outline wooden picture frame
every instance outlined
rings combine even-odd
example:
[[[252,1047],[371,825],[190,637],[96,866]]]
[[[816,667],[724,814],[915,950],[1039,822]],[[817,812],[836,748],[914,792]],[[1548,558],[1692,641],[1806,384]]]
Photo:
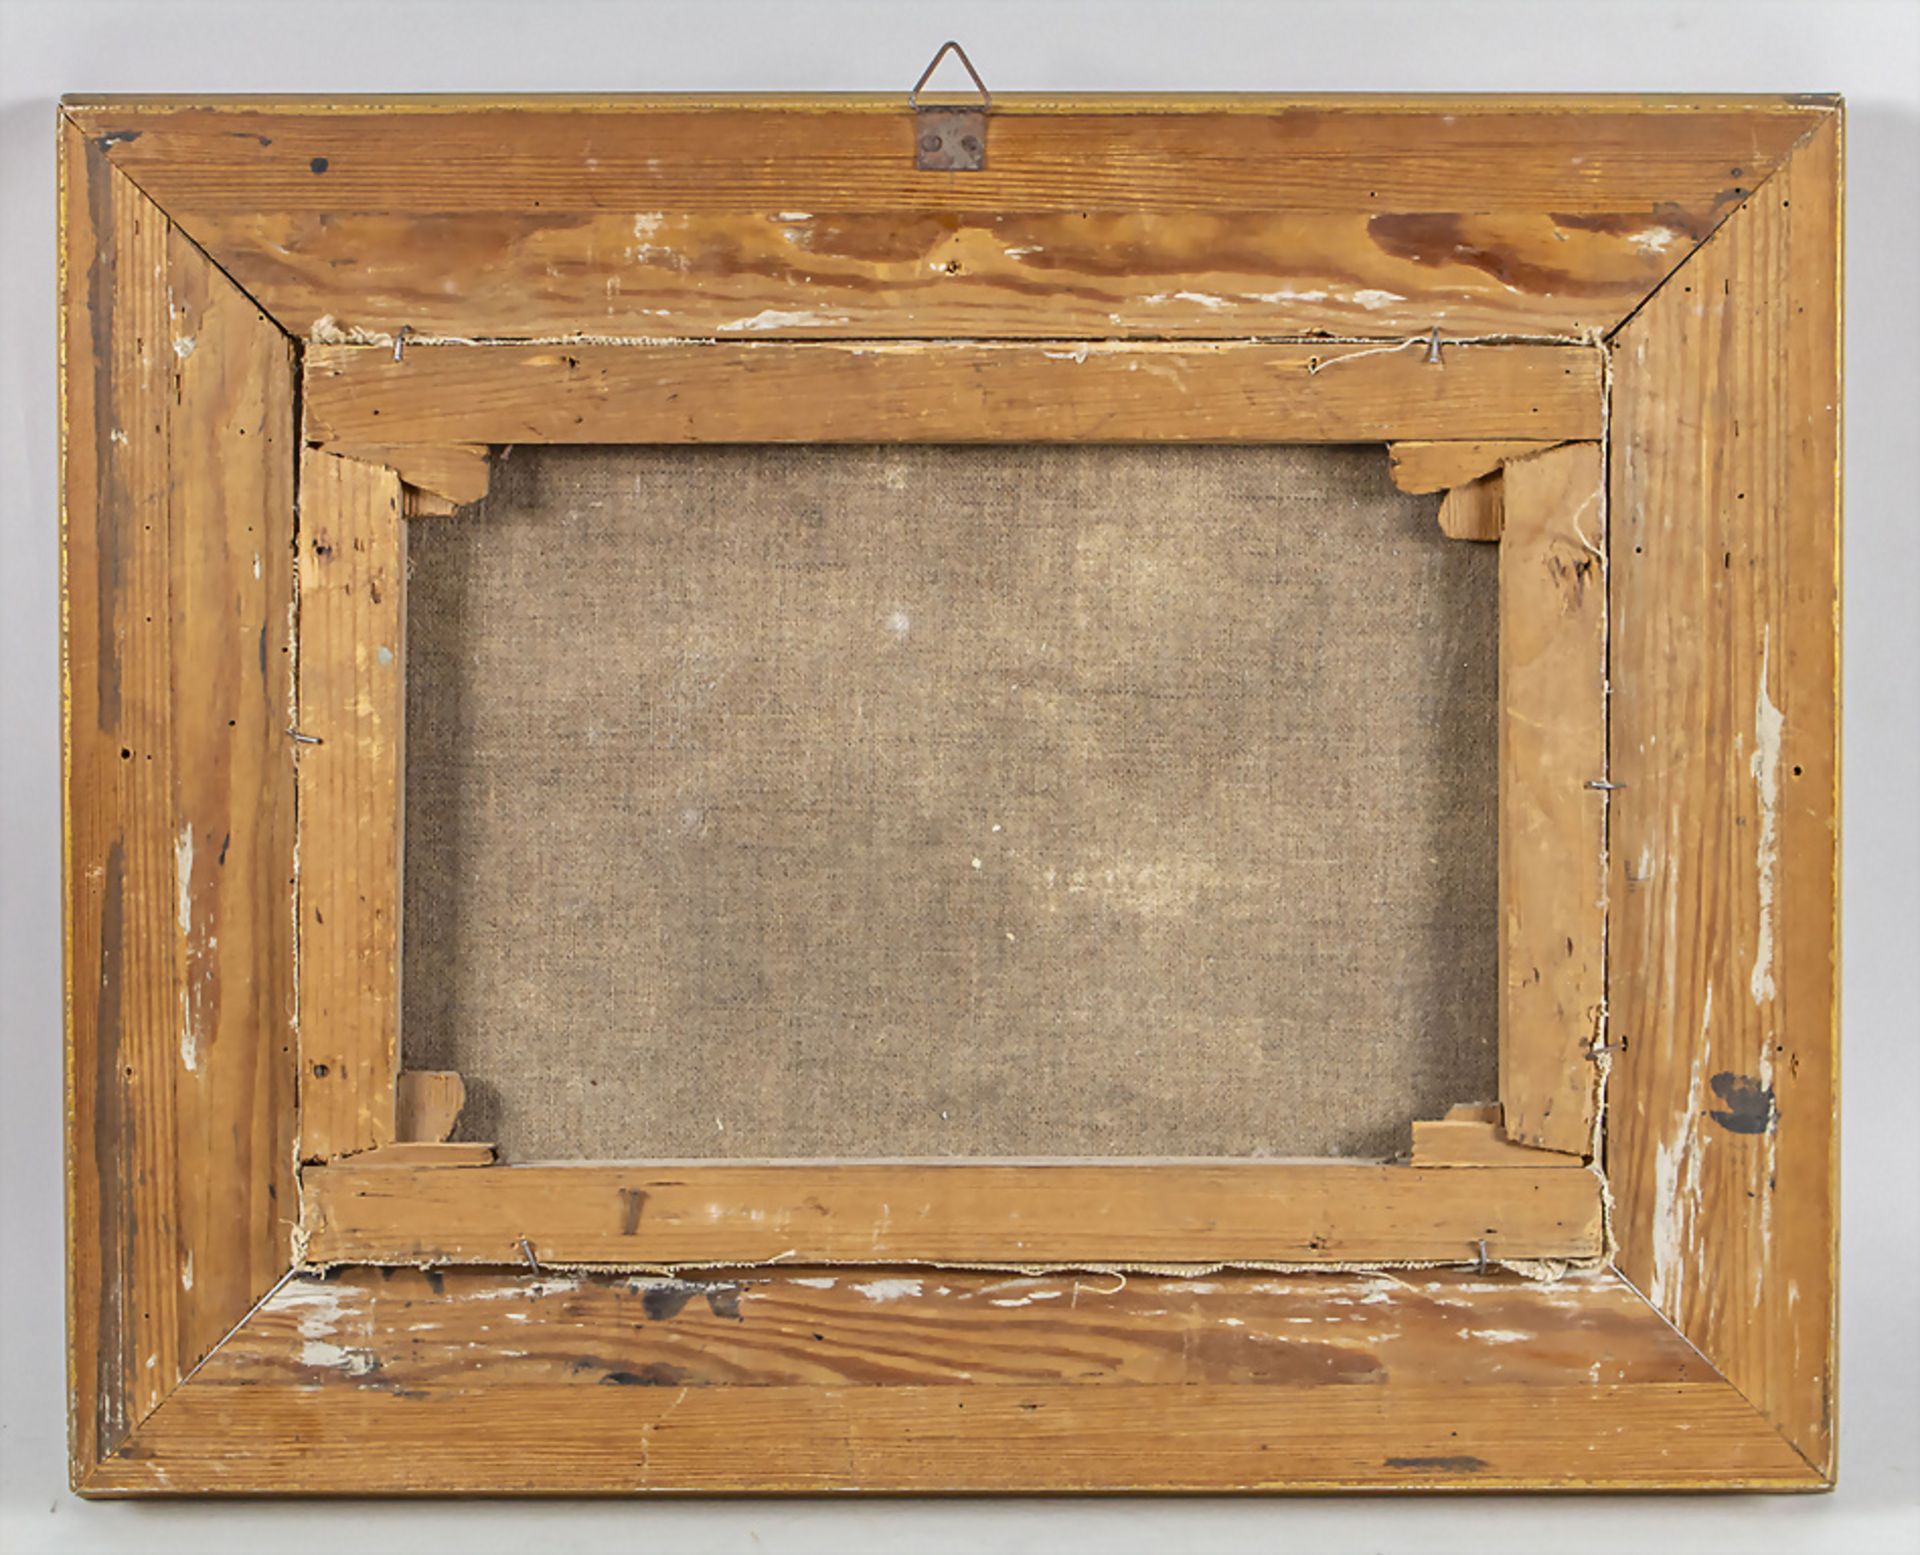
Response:
[[[1720,1488],[1818,1489],[1833,1482],[1840,105],[1830,98],[1173,98],[997,99],[978,170],[917,167],[915,114],[896,99],[68,100],[61,134],[71,1453],[81,1493]],[[1433,493],[1447,534],[1500,543],[1500,1106],[1416,1123],[1410,1163],[1168,1161],[492,1165],[489,1147],[448,1143],[459,1078],[401,1072],[397,1034],[406,533],[486,491],[488,446],[510,442],[997,441],[1388,442],[1402,488]]]

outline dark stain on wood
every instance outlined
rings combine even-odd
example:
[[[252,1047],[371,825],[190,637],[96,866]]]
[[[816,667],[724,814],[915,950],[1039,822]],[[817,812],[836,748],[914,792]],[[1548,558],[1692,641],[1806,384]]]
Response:
[[[664,1362],[653,1362],[634,1370],[617,1370],[606,1372],[599,1380],[602,1385],[631,1386],[690,1386],[699,1384],[692,1374],[680,1367]]]
[[[1708,1117],[1726,1131],[1737,1134],[1758,1135],[1773,1132],[1777,1116],[1774,1090],[1753,1076],[1722,1072],[1712,1076],[1709,1083],[1712,1089],[1725,1105],[1725,1110],[1711,1110]]]
[[[130,1179],[132,1142],[125,1138],[129,1111],[122,1055],[122,979],[125,867],[123,842],[117,837],[108,848],[100,903],[99,978],[95,1007],[94,1164],[99,1200],[99,1328],[96,1353],[95,1450],[103,1460],[117,1449],[127,1432],[128,1337],[126,1319],[128,1270],[132,1267],[133,1210]]]
[[[142,136],[140,131],[122,129],[107,132],[97,137],[94,144],[103,155],[114,145],[136,141]]]
[[[713,1316],[740,1320],[740,1287],[736,1284],[714,1284],[674,1281],[666,1281],[640,1287],[643,1310],[650,1321],[666,1321],[676,1317],[695,1296],[703,1296]]]
[[[652,1321],[666,1321],[676,1317],[698,1291],[698,1286],[669,1282],[645,1287],[642,1292],[642,1304],[646,1317]]]
[[[1463,217],[1452,213],[1379,214],[1368,219],[1368,235],[1387,255],[1430,268],[1460,265],[1479,270],[1512,289],[1538,296],[1605,297],[1619,292],[1619,283],[1592,279],[1526,259],[1470,236]]]
[[[636,1235],[649,1194],[644,1190],[623,1187],[619,1192],[622,1214],[621,1233],[624,1237]]]
[[[1651,227],[1664,227],[1698,244],[1711,230],[1712,222],[1699,219],[1682,206],[1670,201],[1658,201],[1645,211],[1610,213],[1548,213],[1555,225],[1565,229],[1618,237],[1630,237]]]
[[[123,570],[122,525],[127,518],[128,494],[112,438],[116,430],[113,335],[117,264],[111,180],[114,175],[97,141],[87,152],[87,196],[95,249],[87,277],[88,312],[93,368],[94,459],[97,472],[94,543],[97,556],[96,633],[96,712],[98,728],[108,729],[118,725],[120,710],[120,667],[115,625]]]
[[[1485,1471],[1491,1466],[1487,1461],[1471,1455],[1444,1455],[1440,1456],[1395,1456],[1386,1458],[1383,1463],[1389,1468],[1420,1471],[1452,1473],[1476,1473]]]

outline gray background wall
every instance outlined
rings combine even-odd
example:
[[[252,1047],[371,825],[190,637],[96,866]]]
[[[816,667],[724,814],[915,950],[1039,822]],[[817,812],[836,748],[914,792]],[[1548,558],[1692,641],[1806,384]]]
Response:
[[[950,0],[666,0],[0,0],[0,328],[0,1108],[0,1547],[7,1551],[249,1551],[275,1545],[389,1550],[442,1539],[473,1555],[559,1544],[581,1553],[647,1544],[701,1550],[1097,1550],[1106,1555],[1191,1544],[1283,1549],[1821,1550],[1863,1555],[1920,1548],[1920,1367],[1915,1366],[1920,1220],[1911,1121],[1920,1086],[1920,480],[1920,3],[1717,3],[1286,3]],[[1850,97],[1845,869],[1846,1190],[1840,1491],[1827,1498],[1144,1502],[321,1504],[85,1505],[65,1491],[62,1352],[53,121],[62,91],[232,92],[904,89],[939,40],[956,30],[996,89],[1843,91]]]

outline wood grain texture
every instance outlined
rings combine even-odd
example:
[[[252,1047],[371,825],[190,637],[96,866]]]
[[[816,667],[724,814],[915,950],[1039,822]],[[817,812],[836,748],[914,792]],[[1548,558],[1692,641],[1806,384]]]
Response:
[[[1115,1163],[929,1164],[913,1162],[758,1164],[688,1162],[503,1168],[482,1172],[358,1168],[350,1162],[303,1174],[304,1231],[309,1263],[522,1263],[529,1248],[539,1263],[629,1266],[726,1262],[1083,1263],[1348,1262],[1394,1260],[1473,1261],[1483,1241],[1489,1259],[1581,1259],[1600,1253],[1599,1185],[1587,1174],[1550,1169],[1502,1173],[1496,1185],[1466,1174],[1369,1165],[1308,1163]]]
[[[1602,450],[1596,443],[1575,443],[1513,462],[1503,470],[1506,514],[1500,547],[1500,840],[1501,990],[1500,1083],[1504,1130],[1515,1143],[1580,1155],[1590,1154],[1598,1077],[1588,1056],[1601,1034],[1606,923],[1605,818],[1607,758],[1606,533]]]
[[[438,1142],[449,1139],[467,1098],[462,1075],[450,1071],[404,1070],[396,1077],[396,1141]]]
[[[1544,451],[1549,445],[1537,441],[1397,441],[1389,446],[1390,475],[1400,490],[1416,494],[1441,491],[1472,482],[1499,470],[1504,461]]]
[[[390,1167],[466,1168],[490,1166],[495,1163],[496,1149],[491,1143],[477,1142],[412,1141],[400,1140],[355,1153],[353,1157],[355,1167]]]
[[[1453,539],[1488,542],[1501,540],[1504,525],[1505,491],[1502,472],[1496,471],[1467,481],[1444,492],[1438,514],[1438,521],[1441,531]]]
[[[214,1346],[288,1265],[290,1220],[292,781],[287,739],[294,379],[289,343],[91,143],[62,127],[63,725],[65,759],[70,1440],[74,1480],[83,1480]]]
[[[1835,1234],[1838,730],[1839,114],[1832,113],[1750,205],[1724,228],[1615,339],[1613,497],[1614,777],[1611,996],[1614,1030],[1625,1046],[1612,1070],[1608,1160],[1619,1201],[1620,1266],[1822,1472],[1831,1472]]]
[[[1200,1278],[832,1268],[716,1270],[683,1277],[350,1267],[329,1276],[300,1275],[278,1290],[203,1375],[217,1384],[474,1391],[474,1348],[493,1350],[485,1383],[579,1389],[642,1384],[704,1387],[945,1386],[977,1390],[1052,1382],[1082,1386],[1180,1384],[1373,1387],[1396,1378],[1462,1386],[1571,1382],[1640,1385],[1713,1381],[1714,1373],[1622,1280],[1604,1269],[1573,1274],[1549,1286],[1510,1275],[1447,1271],[1273,1275],[1226,1271]],[[1600,1366],[1570,1353],[1576,1335]],[[1502,1336],[1477,1344],[1463,1327]]]
[[[912,116],[896,95],[872,99],[333,102],[73,102],[67,111],[285,326],[304,336],[326,317],[361,328],[518,339],[573,335],[710,336],[736,332],[851,336],[1264,335],[1547,334],[1577,339],[1614,326],[1769,172],[1817,114],[1818,104],[1777,99],[1675,101],[1648,99],[996,99],[989,166],[965,177],[914,170]]]
[[[1577,1167],[1583,1164],[1583,1156],[1523,1146],[1510,1141],[1498,1121],[1452,1120],[1416,1120],[1412,1125],[1412,1164],[1416,1167]]]
[[[309,450],[301,465],[299,716],[300,1156],[321,1161],[394,1140],[399,1013],[401,821],[404,763],[405,550],[399,479],[385,467]]]
[[[457,506],[479,502],[487,493],[490,476],[490,451],[485,445],[465,444],[395,446],[382,444],[326,444],[323,451],[343,457],[388,466],[405,484]]]
[[[585,1492],[590,1491],[1187,1490],[1713,1484],[1808,1488],[1807,1466],[1617,1277],[1601,1271],[1549,1286],[1474,1276],[1013,1277],[956,1271],[916,1277],[869,1269],[717,1273],[695,1280],[370,1269],[290,1281],[160,1413],[134,1453],[112,1464],[96,1488],[108,1494],[204,1490]]]
[[[1593,437],[1601,428],[1601,355],[1593,348],[1507,345],[1454,348],[1440,365],[1424,361],[1422,349],[1233,343],[1208,345],[935,342],[842,344],[821,342],[628,346],[415,346],[397,363],[389,350],[360,346],[315,346],[307,352],[305,403],[310,437],[350,443],[377,437],[391,444],[1058,441],[1363,442],[1446,431],[1485,436]]]

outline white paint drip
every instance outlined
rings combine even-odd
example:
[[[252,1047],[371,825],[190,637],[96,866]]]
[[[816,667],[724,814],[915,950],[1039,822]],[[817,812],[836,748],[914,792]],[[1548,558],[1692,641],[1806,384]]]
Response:
[[[1749,765],[1758,794],[1760,824],[1756,852],[1758,891],[1758,926],[1755,959],[1750,980],[1750,991],[1756,1006],[1775,998],[1776,989],[1772,971],[1774,944],[1774,903],[1778,849],[1779,770],[1784,717],[1766,692],[1770,655],[1770,627],[1763,627],[1763,652],[1755,703],[1755,749]]]
[[[186,1253],[181,1270],[181,1283],[184,1291],[191,1292],[194,1285],[194,1263],[192,1251]]]
[[[838,1283],[836,1277],[830,1276],[814,1276],[812,1277],[794,1277],[789,1283],[798,1286],[820,1289],[831,1289]]]

